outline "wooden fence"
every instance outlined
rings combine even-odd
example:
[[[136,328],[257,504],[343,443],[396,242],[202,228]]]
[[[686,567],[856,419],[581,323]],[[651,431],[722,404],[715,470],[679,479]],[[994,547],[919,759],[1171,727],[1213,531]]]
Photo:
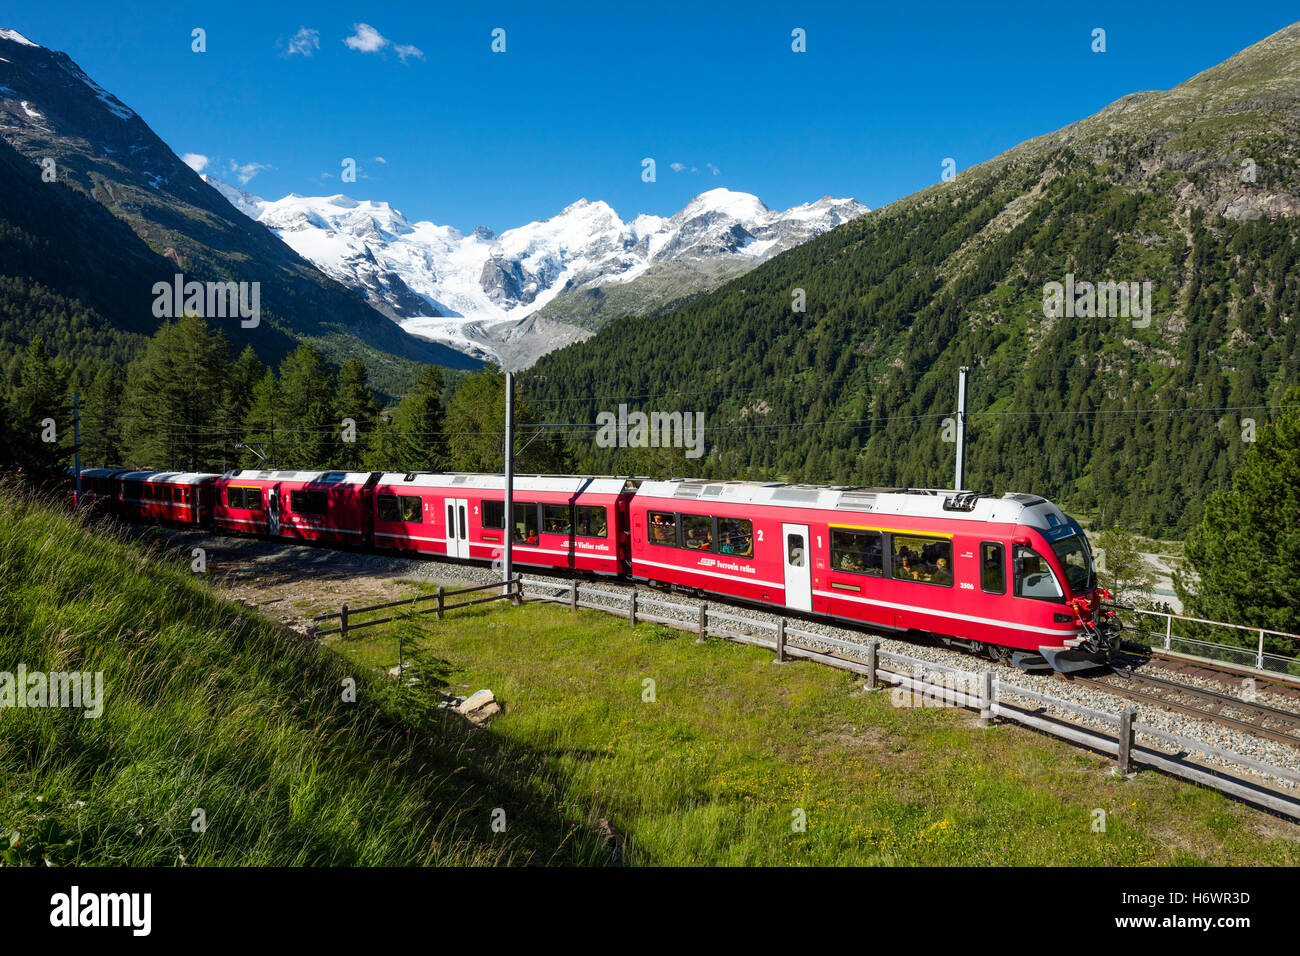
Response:
[[[437,602],[434,607],[418,610],[418,614],[436,614],[438,619],[442,619],[446,611],[499,600],[509,600],[518,605],[522,596],[522,575],[516,574],[512,578],[484,585],[450,590],[438,585],[435,593],[352,609],[344,603],[338,612],[312,617],[313,622],[339,620],[339,626],[316,631],[318,637],[337,633],[345,640],[352,631],[395,621],[396,615],[358,622],[352,619],[357,615],[431,601]],[[446,598],[494,589],[498,592],[487,597],[447,604]]]

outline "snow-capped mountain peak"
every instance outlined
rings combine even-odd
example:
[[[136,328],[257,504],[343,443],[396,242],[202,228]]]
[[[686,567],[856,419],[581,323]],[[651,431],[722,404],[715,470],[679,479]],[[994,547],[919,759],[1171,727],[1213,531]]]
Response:
[[[532,317],[573,297],[602,297],[604,289],[625,287],[646,276],[672,269],[679,292],[704,291],[726,274],[736,274],[868,210],[855,200],[825,198],[784,212],[772,211],[754,195],[722,188],[702,192],[671,218],[642,214],[625,223],[608,203],[580,198],[551,217],[497,233],[482,226],[465,235],[451,227],[409,220],[385,201],[359,200],[343,195],[308,197],[292,194],[271,202],[208,176],[202,177],[233,205],[266,227],[328,275],[361,291],[372,304],[413,334],[446,344],[478,357],[502,358],[502,344],[512,342],[511,353],[528,361],[563,342],[553,339],[522,346],[518,337],[538,326]]]
[[[6,40],[26,46],[39,48],[41,46],[35,43],[17,31],[9,28],[0,28],[0,40]]]

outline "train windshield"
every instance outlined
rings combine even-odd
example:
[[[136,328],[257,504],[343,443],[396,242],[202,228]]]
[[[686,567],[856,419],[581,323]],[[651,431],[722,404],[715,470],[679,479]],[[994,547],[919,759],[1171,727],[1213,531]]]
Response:
[[[1089,547],[1082,532],[1076,528],[1072,535],[1052,542],[1051,546],[1065,573],[1071,592],[1077,595],[1091,591],[1096,585],[1095,572]]]

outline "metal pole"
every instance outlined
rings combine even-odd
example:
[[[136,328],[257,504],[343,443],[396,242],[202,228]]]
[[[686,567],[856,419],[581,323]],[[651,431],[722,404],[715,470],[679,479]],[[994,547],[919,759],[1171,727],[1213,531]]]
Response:
[[[962,366],[959,370],[957,421],[956,440],[956,457],[954,491],[964,491],[966,394],[967,375],[970,367]]]
[[[505,375],[505,444],[504,507],[505,519],[503,580],[509,581],[512,575],[512,536],[514,528],[513,519],[513,480],[514,476],[513,449],[513,373],[508,371]]]
[[[72,396],[73,400],[74,450],[74,461],[76,484],[74,506],[80,506],[82,497],[81,468],[79,426],[79,414],[78,393],[74,391]]]

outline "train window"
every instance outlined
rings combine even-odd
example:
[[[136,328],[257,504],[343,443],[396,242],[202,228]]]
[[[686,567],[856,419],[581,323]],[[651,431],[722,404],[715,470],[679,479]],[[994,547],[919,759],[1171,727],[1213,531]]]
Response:
[[[484,500],[481,504],[481,527],[486,530],[504,530],[504,502]]]
[[[143,496],[143,487],[141,483],[137,482],[126,482],[124,485],[126,498],[139,501]]]
[[[603,507],[581,505],[576,507],[576,535],[582,537],[606,538],[608,534],[607,508]]]
[[[422,523],[422,499],[417,496],[400,496],[400,501],[402,521],[406,523]]]
[[[713,536],[713,518],[709,516],[683,514],[679,516],[682,533],[682,547],[690,549],[708,551],[712,550]]]
[[[262,497],[260,488],[237,486],[229,486],[226,490],[226,501],[228,507],[244,510],[262,511]]]
[[[832,564],[832,570],[880,576],[883,575],[883,550],[882,537],[880,532],[831,528],[830,533]]]
[[[892,536],[892,569],[895,578],[951,587],[953,582],[952,567],[952,540],[919,535],[896,535]]]
[[[981,587],[985,592],[997,594],[1004,594],[1006,589],[1005,583],[1005,550],[1002,544],[990,542],[981,542],[980,549]]]
[[[1047,561],[1030,547],[1017,546],[1015,550],[1015,596],[1057,601],[1063,597],[1063,593],[1055,575]]]
[[[294,490],[290,494],[290,508],[293,513],[305,515],[322,515],[326,513],[328,502],[327,494],[323,491]]]
[[[515,503],[513,507],[513,530],[514,540],[534,545],[538,543],[538,506],[534,503]]]
[[[569,535],[572,529],[571,510],[569,504],[543,504],[542,509],[542,526],[544,533],[556,535]]]
[[[718,522],[718,553],[729,554],[744,557],[751,557],[753,553],[753,522],[747,519],[729,518],[719,517]]]
[[[379,520],[394,522],[402,521],[397,496],[393,495],[382,494],[377,496],[377,516]]]
[[[676,528],[677,524],[677,515],[673,513],[655,512],[651,511],[647,513],[648,529],[648,540],[653,544],[665,546],[676,546],[677,540]]]
[[[787,538],[787,563],[792,567],[805,567],[805,551],[803,534],[790,533]]]
[[[143,498],[148,500],[154,498],[154,487],[150,484],[143,484]]]

